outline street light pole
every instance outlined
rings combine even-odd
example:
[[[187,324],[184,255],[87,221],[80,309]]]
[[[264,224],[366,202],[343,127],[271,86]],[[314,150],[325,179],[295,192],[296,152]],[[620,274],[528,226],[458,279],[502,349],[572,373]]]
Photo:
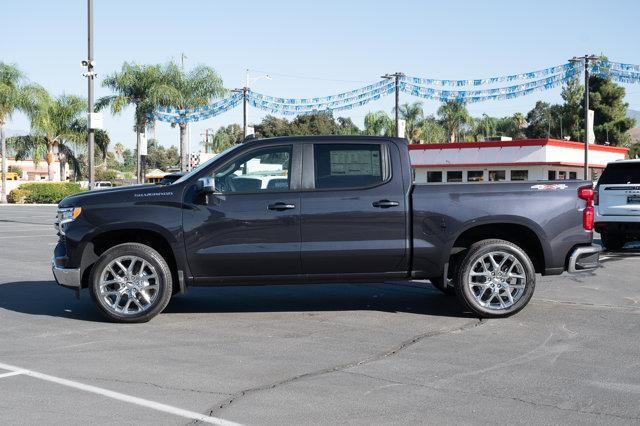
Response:
[[[93,0],[87,0],[88,14],[88,52],[87,63],[88,95],[88,113],[90,118],[93,113],[94,111],[94,78],[95,74],[93,70],[94,66],[93,55]],[[95,131],[90,123],[88,130],[88,150],[89,188],[92,189],[94,185],[95,176],[94,161]]]
[[[248,135],[248,93],[250,89],[250,84],[262,78],[270,80],[273,78],[267,74],[252,78],[250,76],[250,70],[246,68],[246,73],[245,86],[239,89],[234,89],[233,92],[242,92],[243,96],[243,136],[246,138]]]
[[[386,74],[380,77],[391,80],[389,79],[394,79],[395,83],[395,129],[396,137],[400,137],[399,121],[400,123],[399,112],[399,79],[405,76],[405,73],[397,72],[393,74]]]

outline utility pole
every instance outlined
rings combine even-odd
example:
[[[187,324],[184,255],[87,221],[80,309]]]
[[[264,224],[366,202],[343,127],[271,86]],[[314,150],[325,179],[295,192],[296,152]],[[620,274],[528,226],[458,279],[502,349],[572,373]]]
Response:
[[[88,55],[86,63],[87,71],[86,76],[88,80],[88,109],[89,121],[91,120],[92,115],[94,112],[94,81],[95,73],[93,70],[94,66],[93,53],[93,0],[87,0],[88,14]],[[88,149],[89,189],[93,189],[95,180],[94,159],[95,131],[93,125],[89,123],[88,130]]]
[[[397,72],[393,74],[386,74],[380,77],[389,80],[394,78],[395,84],[395,121],[396,137],[399,137],[399,124],[400,120],[399,115],[399,79],[405,76],[405,73]]]
[[[589,167],[588,163],[589,159],[589,142],[588,138],[589,134],[589,62],[598,59],[598,57],[594,55],[586,55],[578,57],[574,57],[568,61],[575,63],[584,63],[584,135],[583,139],[584,143],[584,161],[583,172],[585,180],[589,179]]]
[[[234,91],[232,92],[241,93],[242,93],[243,99],[243,137],[247,137],[247,131],[248,125],[247,121],[248,103],[248,94],[249,88],[248,86],[244,86],[244,87],[232,90]]]

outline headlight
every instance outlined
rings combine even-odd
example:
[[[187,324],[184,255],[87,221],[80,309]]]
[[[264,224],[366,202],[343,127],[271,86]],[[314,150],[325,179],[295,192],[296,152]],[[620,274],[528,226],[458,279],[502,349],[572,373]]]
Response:
[[[55,224],[55,228],[63,235],[65,234],[65,226],[69,223],[75,220],[81,213],[82,209],[79,207],[73,207],[69,208],[63,208],[57,210],[57,220]]]

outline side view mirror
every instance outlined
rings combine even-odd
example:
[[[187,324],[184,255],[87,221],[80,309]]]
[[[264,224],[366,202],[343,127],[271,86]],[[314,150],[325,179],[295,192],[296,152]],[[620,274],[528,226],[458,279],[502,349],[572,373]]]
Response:
[[[212,194],[216,192],[215,184],[215,180],[212,176],[209,176],[198,179],[197,184],[197,188],[198,192],[205,194]]]

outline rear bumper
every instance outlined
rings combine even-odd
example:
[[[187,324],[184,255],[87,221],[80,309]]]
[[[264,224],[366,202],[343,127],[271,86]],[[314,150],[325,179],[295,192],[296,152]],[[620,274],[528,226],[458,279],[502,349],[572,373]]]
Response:
[[[55,256],[52,260],[52,271],[55,279],[58,284],[62,286],[67,288],[79,290],[81,287],[81,276],[79,268],[75,269],[68,269],[63,267],[57,266]]]
[[[574,249],[571,253],[569,257],[567,271],[570,273],[575,273],[593,270],[599,267],[599,254],[601,250],[601,246],[591,245],[589,246],[581,246]]]

